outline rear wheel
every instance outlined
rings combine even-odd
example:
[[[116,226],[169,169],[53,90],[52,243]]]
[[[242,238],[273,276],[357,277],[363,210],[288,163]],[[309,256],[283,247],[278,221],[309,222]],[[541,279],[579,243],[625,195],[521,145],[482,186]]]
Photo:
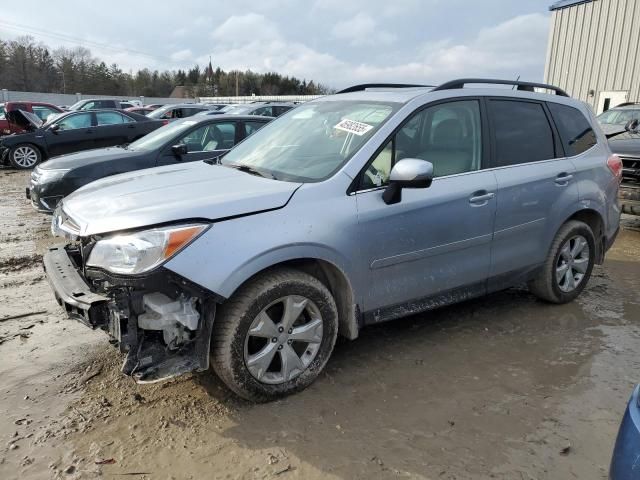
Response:
[[[36,166],[41,160],[41,154],[38,148],[31,144],[21,144],[12,148],[9,153],[9,161],[14,168],[21,169],[30,169]]]
[[[302,390],[312,383],[324,367],[333,349],[337,337],[338,317],[334,299],[326,287],[313,276],[293,269],[284,268],[266,272],[251,280],[219,308],[214,324],[211,361],[213,369],[229,388],[242,397],[254,401],[266,401]]]
[[[585,287],[593,268],[595,257],[595,239],[591,228],[585,223],[578,221],[569,221],[559,229],[553,242],[546,261],[542,270],[534,280],[529,283],[529,290],[538,297],[549,302],[561,304],[569,302],[576,298]]]

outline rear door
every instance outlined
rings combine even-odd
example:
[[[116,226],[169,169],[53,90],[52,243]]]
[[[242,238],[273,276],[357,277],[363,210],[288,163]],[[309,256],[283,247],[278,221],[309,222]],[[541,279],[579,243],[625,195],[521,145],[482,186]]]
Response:
[[[165,165],[180,162],[185,162],[210,159],[218,157],[233,147],[241,137],[238,126],[240,122],[234,121],[227,121],[223,122],[208,123],[199,125],[166,147],[158,159],[158,165]],[[184,144],[187,148],[187,153],[178,157],[173,151],[171,147],[178,144]]]
[[[59,126],[58,130],[54,131],[47,129],[44,134],[50,156],[60,155],[88,149],[95,148],[95,137],[96,131],[94,113],[81,111],[79,112],[70,114],[54,123]]]
[[[554,235],[558,216],[565,210],[567,203],[579,199],[574,176],[575,168],[571,160],[565,158],[559,137],[544,102],[505,98],[491,98],[487,100],[492,138],[492,165],[498,185],[496,220],[492,251],[490,291],[511,285],[533,268],[543,263],[548,253],[550,232]]]
[[[96,117],[96,147],[99,148],[125,144],[130,142],[135,132],[135,121],[117,111],[100,111],[95,113]]]

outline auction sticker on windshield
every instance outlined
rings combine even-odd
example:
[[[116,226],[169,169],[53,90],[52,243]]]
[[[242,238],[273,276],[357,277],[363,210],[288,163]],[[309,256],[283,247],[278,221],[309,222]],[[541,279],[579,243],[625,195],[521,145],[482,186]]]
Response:
[[[347,119],[343,119],[333,128],[340,130],[360,136],[364,135],[370,130],[375,128],[371,125]]]

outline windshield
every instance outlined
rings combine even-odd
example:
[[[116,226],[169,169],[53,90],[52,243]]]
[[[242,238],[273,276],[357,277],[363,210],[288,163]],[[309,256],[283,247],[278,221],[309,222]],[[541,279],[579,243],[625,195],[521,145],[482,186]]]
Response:
[[[305,104],[288,112],[264,127],[234,148],[220,160],[223,165],[249,167],[280,180],[315,182],[328,178],[350,159],[358,150],[401,105],[389,102],[344,101],[320,101]]]
[[[0,104],[0,120],[4,120],[6,119],[5,114],[5,109],[4,104]]]
[[[635,119],[640,119],[640,110],[636,109],[621,109],[617,110],[613,109],[603,113],[597,117],[598,121],[602,124],[619,125],[625,125],[629,121]]]
[[[131,150],[140,151],[149,151],[154,150],[163,146],[173,138],[182,132],[197,124],[194,120],[184,119],[168,124],[153,131],[145,136],[130,144],[127,148]]]

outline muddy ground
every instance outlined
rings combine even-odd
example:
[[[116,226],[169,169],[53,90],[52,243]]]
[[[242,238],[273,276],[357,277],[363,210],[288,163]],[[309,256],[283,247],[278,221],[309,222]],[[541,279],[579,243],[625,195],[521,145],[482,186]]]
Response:
[[[566,306],[550,306],[537,301],[525,290],[514,289],[466,303],[364,330],[357,342],[339,342],[324,374],[306,391],[281,401],[256,406],[234,398],[212,374],[191,375],[160,384],[139,386],[119,373],[121,359],[103,334],[66,319],[55,302],[40,267],[40,256],[51,240],[48,229],[49,217],[34,213],[23,196],[28,174],[0,169],[0,479],[70,479],[117,478],[156,479],[348,479],[407,478],[430,479],[604,479],[620,418],[639,373],[640,355],[640,219],[625,217],[621,233],[604,266],[597,269],[581,299]],[[11,321],[6,317],[29,314]]]

